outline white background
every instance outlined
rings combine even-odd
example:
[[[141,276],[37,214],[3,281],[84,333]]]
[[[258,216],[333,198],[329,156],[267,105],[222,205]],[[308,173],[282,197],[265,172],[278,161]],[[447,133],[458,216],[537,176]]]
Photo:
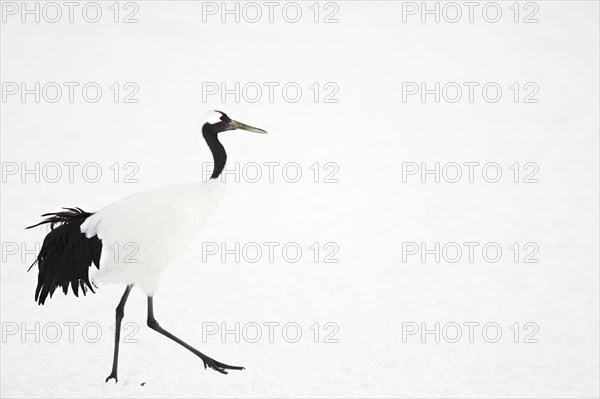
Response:
[[[1,271],[1,397],[360,397],[593,397],[598,395],[598,92],[598,2],[536,1],[538,23],[523,23],[523,3],[518,24],[513,21],[512,2],[499,2],[503,15],[497,24],[485,21],[479,5],[470,24],[465,6],[457,23],[403,14],[402,2],[337,2],[336,23],[323,23],[323,17],[336,8],[323,9],[316,24],[311,2],[301,2],[301,21],[291,24],[282,17],[282,2],[269,23],[266,6],[259,2],[264,17],[257,23],[204,14],[201,2],[138,1],[137,24],[113,23],[112,2],[100,3],[104,14],[98,23],[86,23],[78,7],[70,24],[65,6],[59,23],[5,14],[1,30],[1,82],[42,82],[99,82],[104,94],[98,103],[85,102],[78,90],[72,104],[65,95],[56,103],[11,95],[1,102],[1,153],[4,170],[15,163],[33,168],[36,162],[98,162],[104,174],[98,183],[85,182],[79,170],[71,184],[66,176],[55,183],[29,175],[3,175],[1,200],[3,257]],[[37,273],[26,271],[35,255],[6,250],[12,242],[30,249],[43,238],[44,229],[23,230],[43,213],[74,205],[92,212],[132,193],[172,183],[201,180],[203,156],[199,122],[206,109],[220,108],[234,118],[269,130],[268,137],[233,132],[222,135],[231,162],[298,162],[304,175],[295,185],[276,173],[274,181],[231,183],[226,198],[186,255],[165,273],[154,302],[160,324],[218,360],[247,368],[224,376],[203,368],[200,360],[145,326],[145,297],[135,289],[127,305],[125,320],[137,324],[136,344],[122,343],[118,384],[105,384],[112,358],[114,310],[124,286],[101,286],[97,294],[79,298],[58,293],[42,308],[33,302]],[[280,253],[272,264],[265,256],[256,263],[212,256],[202,263],[202,242],[297,242],[304,250],[299,263],[285,262]],[[402,163],[497,162],[504,172],[499,183],[486,183],[479,168],[474,182],[420,181],[419,175],[402,180]],[[499,242],[504,254],[498,263],[485,262],[479,250],[473,263],[464,256],[456,263],[412,256],[403,262],[402,243]],[[278,329],[273,344],[265,336],[257,343],[216,335],[202,343],[203,323],[299,323],[303,334],[298,343],[287,343]],[[204,83],[297,82],[304,91],[298,103],[287,102],[278,89],[273,103],[265,95],[257,102],[202,95]],[[503,335],[497,343],[487,343],[479,327],[471,344],[466,326],[458,343],[419,334],[402,339],[403,326],[414,322],[432,328],[438,323],[499,323]],[[403,83],[480,82],[472,104],[465,95],[457,104],[414,96],[402,102]],[[136,82],[138,103],[113,102],[110,84]],[[512,243],[537,243],[539,263],[513,262]],[[313,262],[312,243],[336,242],[338,263]],[[537,183],[514,183],[510,164],[537,163]],[[539,88],[535,103],[514,102],[510,85],[534,82]],[[110,164],[138,164],[137,183],[114,182]],[[336,163],[338,183],[315,183],[311,164]],[[336,103],[314,102],[313,82],[337,84]],[[22,331],[59,323],[63,336],[56,344]],[[504,89],[501,99],[494,103],[483,100],[480,86],[495,81]],[[82,325],[98,322],[103,333],[95,344],[82,336]],[[323,324],[338,324],[337,343],[324,343]],[[523,343],[527,321],[538,325],[537,343]],[[79,322],[72,344],[64,322]],[[322,330],[317,344],[309,327],[317,321]],[[519,322],[521,334],[516,344],[510,326]]]

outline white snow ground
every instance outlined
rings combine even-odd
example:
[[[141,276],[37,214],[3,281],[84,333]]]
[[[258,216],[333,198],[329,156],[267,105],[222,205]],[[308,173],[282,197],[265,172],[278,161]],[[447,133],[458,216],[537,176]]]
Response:
[[[421,23],[416,15],[403,24],[401,2],[337,2],[339,24],[312,23],[311,3],[301,3],[303,17],[297,24],[286,23],[277,12],[274,23],[222,22],[216,16],[203,23],[201,2],[137,1],[139,24],[114,24],[109,3],[102,3],[103,19],[94,25],[83,21],[26,23],[9,14],[0,31],[2,82],[98,82],[105,92],[95,105],[81,100],[37,103],[12,96],[1,103],[2,154],[1,397],[599,397],[598,157],[598,2],[537,1],[539,24],[512,23],[511,2],[502,2],[503,18],[495,24],[485,22],[477,12],[473,23]],[[112,357],[114,309],[124,287],[103,285],[95,295],[79,298],[58,293],[42,308],[33,303],[36,274],[25,272],[34,257],[13,245],[32,249],[45,230],[23,230],[41,214],[68,205],[93,211],[134,192],[175,182],[197,181],[201,169],[199,117],[212,106],[240,120],[270,130],[270,136],[230,133],[224,140],[231,162],[298,162],[304,175],[298,184],[288,183],[277,173],[273,182],[231,184],[225,200],[188,253],[166,272],[155,301],[159,323],[217,360],[247,368],[224,376],[203,368],[200,360],[145,326],[145,298],[135,290],[126,307],[127,334],[138,343],[122,343],[118,384],[105,383]],[[475,183],[422,183],[414,176],[403,184],[401,162],[453,162],[498,162],[504,171],[500,183],[490,184],[477,175]],[[504,90],[501,102],[487,103],[478,96],[473,103],[401,101],[402,82],[498,82]],[[478,251],[475,262],[420,262],[417,255],[402,261],[402,242],[499,242],[504,254],[498,263],[485,262]],[[256,103],[213,97],[202,101],[202,82],[298,82],[304,94],[296,104],[282,99],[280,90],[272,104],[264,96]],[[234,243],[297,242],[304,251],[298,263],[286,262],[278,251],[272,264],[265,253],[257,263],[213,256],[202,262],[202,241]],[[14,162],[30,167],[36,163],[98,162],[104,174],[98,183],[86,183],[78,170],[72,183],[65,176],[56,183],[7,174]],[[514,82],[534,82],[540,87],[535,104],[513,103],[509,87]],[[111,83],[137,82],[137,104],[112,103]],[[315,82],[336,82],[338,103],[314,103],[309,87]],[[139,164],[138,183],[114,183],[110,164],[132,162]],[[539,184],[512,183],[512,163],[537,163]],[[338,164],[338,184],[313,183],[313,162]],[[422,324],[448,326],[438,344],[432,335],[402,337],[403,327]],[[538,263],[513,262],[510,244],[536,242]],[[338,263],[313,262],[313,242],[339,244]],[[223,324],[232,329],[237,321],[246,327],[246,339],[215,335],[202,339],[203,330]],[[497,323],[503,331],[498,343],[487,343],[480,330],[485,323]],[[284,338],[281,326],[296,322],[303,331],[298,343],[290,343],[294,329]],[[324,343],[328,322],[338,326],[337,343]],[[464,322],[480,322],[470,343]],[[462,326],[463,337],[451,344],[453,323]],[[258,343],[248,342],[254,337],[253,322],[263,327]],[[280,323],[270,343],[268,322]],[[536,343],[523,343],[537,325]],[[514,343],[514,322],[519,322],[519,341]],[[318,321],[320,333],[316,344],[313,325]],[[74,323],[72,343],[67,323]],[[335,9],[321,9],[320,18]]]

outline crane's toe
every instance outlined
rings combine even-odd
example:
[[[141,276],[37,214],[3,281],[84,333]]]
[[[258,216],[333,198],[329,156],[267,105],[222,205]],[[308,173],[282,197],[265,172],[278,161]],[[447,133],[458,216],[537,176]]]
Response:
[[[211,358],[205,358],[207,359],[203,359],[205,369],[208,367],[220,373],[224,374],[228,374],[229,373],[225,370],[244,370],[244,367],[238,366],[232,366],[222,363]]]
[[[117,375],[112,373],[106,378],[105,382],[107,382],[111,379],[114,379],[116,384],[118,382]]]

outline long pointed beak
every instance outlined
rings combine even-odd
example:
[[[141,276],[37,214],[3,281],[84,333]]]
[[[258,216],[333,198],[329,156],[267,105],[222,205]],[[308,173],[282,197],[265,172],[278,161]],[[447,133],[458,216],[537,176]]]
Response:
[[[263,134],[267,134],[268,132],[262,129],[251,126],[234,120],[231,120],[230,125],[232,129],[236,129],[243,130],[255,133]]]

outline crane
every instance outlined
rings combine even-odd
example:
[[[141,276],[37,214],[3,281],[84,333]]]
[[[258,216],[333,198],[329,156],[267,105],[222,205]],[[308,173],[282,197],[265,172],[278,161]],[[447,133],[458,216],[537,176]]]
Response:
[[[208,181],[185,184],[176,184],[134,194],[93,213],[88,212],[76,207],[41,215],[46,218],[29,228],[47,224],[51,227],[31,268],[38,264],[38,280],[34,298],[41,306],[60,287],[66,295],[70,288],[77,297],[80,291],[85,295],[89,288],[93,293],[101,283],[119,283],[127,286],[116,308],[115,337],[112,370],[106,381],[113,379],[118,382],[117,372],[121,326],[125,305],[133,287],[138,287],[147,297],[147,326],[174,341],[202,359],[204,366],[226,375],[229,370],[243,370],[243,367],[222,363],[204,354],[161,327],[154,316],[153,297],[158,289],[161,273],[183,253],[222,200],[226,183],[218,178],[223,171],[227,160],[225,148],[219,140],[219,134],[230,130],[241,130],[255,133],[266,134],[265,130],[250,126],[232,119],[223,112],[214,110],[207,113],[202,122],[202,136],[212,155],[214,164],[212,175]],[[127,243],[136,243],[136,262],[125,262],[110,255],[109,248]]]

